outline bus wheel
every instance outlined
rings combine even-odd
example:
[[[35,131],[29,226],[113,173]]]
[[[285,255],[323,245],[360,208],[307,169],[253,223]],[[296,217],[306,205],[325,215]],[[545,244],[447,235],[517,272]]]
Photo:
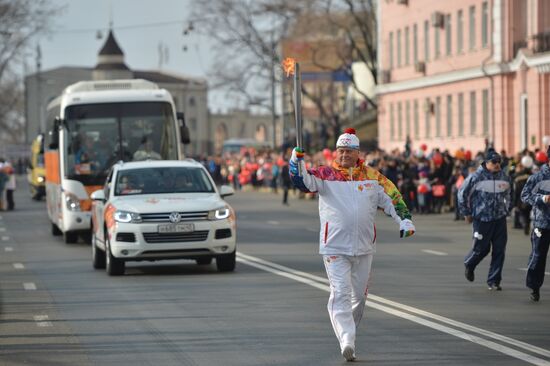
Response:
[[[64,242],[67,244],[76,243],[78,240],[78,233],[73,232],[69,231],[67,231],[63,233]]]
[[[86,232],[82,233],[81,234],[80,236],[85,243],[90,244],[92,243],[92,235],[91,230],[90,232]]]
[[[63,234],[59,228],[58,228],[56,224],[52,223],[51,224],[51,232],[53,236],[59,236]]]

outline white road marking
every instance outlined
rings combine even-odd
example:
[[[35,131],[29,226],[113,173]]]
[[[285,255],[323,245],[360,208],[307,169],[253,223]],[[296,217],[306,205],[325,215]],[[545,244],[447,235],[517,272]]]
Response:
[[[3,249],[7,252],[12,252],[13,250],[13,248],[11,247],[6,247]]]
[[[37,288],[35,284],[31,282],[32,283],[23,283],[23,286],[25,290],[37,290]]]
[[[528,268],[518,268],[518,270],[519,270],[527,272],[528,270]],[[550,272],[545,272],[545,275],[550,275]]]
[[[0,232],[5,232],[6,230],[6,228],[4,227],[0,227]]]
[[[49,319],[48,315],[35,315],[33,317],[36,322],[36,325],[40,327],[51,327],[52,325],[53,324],[49,321],[47,320]]]
[[[0,238],[4,241],[5,241],[9,240],[9,236],[3,236]]]
[[[423,249],[422,252],[424,252],[428,254],[431,254],[440,256],[444,256],[448,255],[447,253],[433,250],[425,249]]]
[[[272,225],[280,225],[280,222],[279,221],[275,221],[271,220],[266,222],[269,224]]]
[[[26,267],[21,263],[14,263],[13,266],[16,269],[23,269]]]
[[[431,328],[483,346],[535,365],[549,366],[550,362],[530,355],[525,353],[477,336],[471,333],[474,333],[506,343],[546,357],[550,357],[550,351],[542,348],[495,333],[428,312],[383,298],[369,293],[369,299],[365,305]],[[309,285],[327,292],[330,292],[327,279],[304,272],[294,270],[288,267],[283,266],[241,253],[237,253],[237,259],[238,261],[259,269]],[[422,316],[436,320],[470,332],[470,333],[448,327],[444,325],[419,317]],[[413,315],[393,308],[392,307],[396,308],[420,315],[420,316]]]

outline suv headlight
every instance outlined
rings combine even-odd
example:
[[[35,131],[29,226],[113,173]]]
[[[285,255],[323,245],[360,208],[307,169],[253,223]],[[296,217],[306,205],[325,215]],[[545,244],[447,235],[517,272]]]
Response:
[[[65,201],[67,209],[71,211],[81,211],[80,202],[80,201],[77,196],[71,193],[65,192]]]
[[[142,221],[141,216],[137,213],[119,210],[116,210],[114,214],[114,218],[116,222],[125,223],[139,223]]]
[[[220,220],[229,218],[231,214],[231,212],[230,208],[226,206],[215,210],[210,211],[209,214],[208,218],[211,220]]]

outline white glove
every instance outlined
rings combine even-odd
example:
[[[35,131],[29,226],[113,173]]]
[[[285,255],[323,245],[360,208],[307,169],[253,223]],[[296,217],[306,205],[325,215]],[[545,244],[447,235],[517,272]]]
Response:
[[[290,161],[291,162],[295,164],[300,160],[303,160],[304,156],[304,154],[303,149],[296,147],[292,150]]]
[[[416,230],[414,225],[411,220],[407,219],[405,219],[401,221],[400,226],[400,238],[407,237],[414,235],[414,234]]]
[[[303,150],[297,147],[296,147],[292,150],[292,154],[291,157],[289,161],[289,166],[290,172],[292,175],[301,176],[300,171],[301,169],[303,172],[304,166],[304,154]],[[299,168],[298,169],[299,164],[303,166]]]

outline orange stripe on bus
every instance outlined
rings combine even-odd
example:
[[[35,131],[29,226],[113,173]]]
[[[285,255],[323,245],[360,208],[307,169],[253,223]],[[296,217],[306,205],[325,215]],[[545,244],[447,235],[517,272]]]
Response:
[[[91,211],[92,204],[92,200],[88,198],[89,199],[81,200],[80,199],[80,203],[81,211]],[[84,186],[85,189],[87,193],[88,197],[90,197],[92,193],[103,188],[102,186],[98,186],[94,185],[95,186]]]
[[[45,154],[46,181],[47,182],[59,184],[61,183],[59,165],[59,151],[46,151]]]

